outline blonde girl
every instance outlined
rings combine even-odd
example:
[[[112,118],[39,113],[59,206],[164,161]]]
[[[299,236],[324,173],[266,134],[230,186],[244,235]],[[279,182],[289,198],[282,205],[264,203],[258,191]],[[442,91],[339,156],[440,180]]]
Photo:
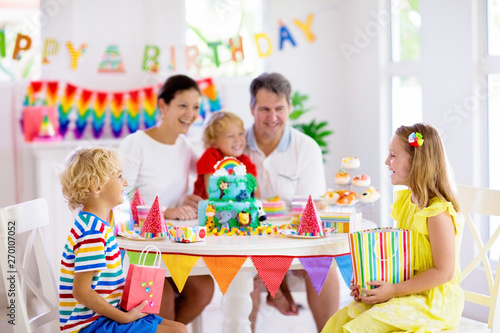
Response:
[[[398,228],[411,230],[413,239],[413,259],[414,278],[395,284],[379,281],[368,282],[376,289],[363,289],[361,295],[356,286],[351,286],[351,295],[356,300],[333,315],[324,328],[322,332],[425,332],[451,329],[457,325],[463,309],[464,300],[462,291],[459,285],[461,278],[459,266],[459,245],[462,231],[457,214],[459,207],[450,178],[443,144],[437,130],[428,124],[418,123],[411,126],[402,126],[397,129],[389,145],[389,153],[385,162],[391,173],[391,184],[409,187],[396,193],[391,216],[397,223]]]

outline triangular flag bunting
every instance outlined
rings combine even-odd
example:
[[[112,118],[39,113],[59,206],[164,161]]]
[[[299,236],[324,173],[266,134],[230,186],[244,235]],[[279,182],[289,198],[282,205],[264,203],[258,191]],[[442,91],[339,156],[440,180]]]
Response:
[[[125,255],[127,251],[126,250],[120,249],[120,252],[122,265],[123,267],[123,263]]]
[[[252,256],[251,258],[254,265],[265,284],[272,297],[274,297],[280,285],[294,258],[285,256]]]
[[[304,268],[308,274],[313,285],[318,294],[319,295],[328,273],[333,259],[332,257],[311,257],[307,258],[298,258]]]
[[[182,292],[186,281],[190,273],[192,268],[201,257],[176,254],[175,255],[167,254],[162,254],[162,259],[169,271],[179,291]]]
[[[349,288],[350,284],[350,283],[353,273],[351,261],[351,255],[349,254],[345,254],[347,255],[339,256],[335,257],[336,262],[344,281]]]
[[[220,288],[223,295],[226,293],[229,286],[236,275],[239,271],[241,267],[244,263],[248,257],[203,257],[206,264]]]
[[[141,254],[141,252],[135,251],[126,251],[129,259],[129,263],[131,264],[138,265],[139,263],[139,258]],[[144,265],[149,266],[153,266],[155,262],[156,258],[156,253],[147,253],[145,258],[144,261]]]

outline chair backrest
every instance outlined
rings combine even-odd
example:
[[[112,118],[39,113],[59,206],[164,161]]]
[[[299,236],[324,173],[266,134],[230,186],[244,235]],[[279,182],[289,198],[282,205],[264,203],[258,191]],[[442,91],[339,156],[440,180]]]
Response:
[[[464,234],[470,232],[475,247],[467,248],[467,251],[473,252],[472,260],[462,271],[462,279],[465,279],[474,269],[477,265],[482,264],[480,271],[484,272],[486,278],[488,290],[488,294],[480,293],[464,290],[466,301],[471,302],[485,306],[489,308],[488,321],[488,327],[494,332],[500,331],[500,299],[499,295],[500,279],[500,264],[497,265],[496,272],[493,272],[489,252],[493,244],[499,239],[500,233],[500,224],[496,225],[495,230],[486,242],[483,242],[484,236],[487,232],[484,220],[484,216],[500,216],[500,191],[489,189],[458,185],[458,198],[461,212],[465,219]],[[462,244],[462,247],[467,246],[467,244]],[[498,263],[499,258],[494,258]]]
[[[58,310],[58,301],[55,276],[51,266],[51,262],[46,254],[42,227],[49,224],[48,204],[43,198],[30,201],[0,209],[0,268],[6,291],[8,304],[7,320],[10,324],[15,323],[13,332],[30,332],[50,322],[53,326],[57,328]]]

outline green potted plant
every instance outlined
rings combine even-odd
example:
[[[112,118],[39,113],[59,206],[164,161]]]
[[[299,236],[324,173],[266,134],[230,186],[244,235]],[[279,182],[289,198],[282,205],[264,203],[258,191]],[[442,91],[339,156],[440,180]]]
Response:
[[[293,127],[314,139],[320,147],[324,155],[328,153],[328,143],[325,139],[334,133],[334,131],[328,129],[328,122],[324,121],[316,122],[315,119],[308,123],[299,122],[299,118],[314,108],[312,107],[306,107],[306,103],[310,97],[297,91],[291,95],[292,109],[289,118]]]

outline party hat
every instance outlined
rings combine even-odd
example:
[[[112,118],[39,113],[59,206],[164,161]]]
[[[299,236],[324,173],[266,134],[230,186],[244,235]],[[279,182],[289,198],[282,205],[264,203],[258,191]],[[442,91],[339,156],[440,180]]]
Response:
[[[323,229],[322,224],[315,206],[311,196],[309,196],[306,206],[303,213],[297,230],[297,234],[304,236],[324,236],[325,234]]]
[[[165,237],[168,236],[168,231],[158,197],[156,197],[154,202],[151,208],[141,229],[140,235],[145,238]]]
[[[144,206],[145,204],[140,192],[139,188],[136,188],[131,202],[131,208],[133,219],[137,225],[139,222],[138,217],[137,206]]]

